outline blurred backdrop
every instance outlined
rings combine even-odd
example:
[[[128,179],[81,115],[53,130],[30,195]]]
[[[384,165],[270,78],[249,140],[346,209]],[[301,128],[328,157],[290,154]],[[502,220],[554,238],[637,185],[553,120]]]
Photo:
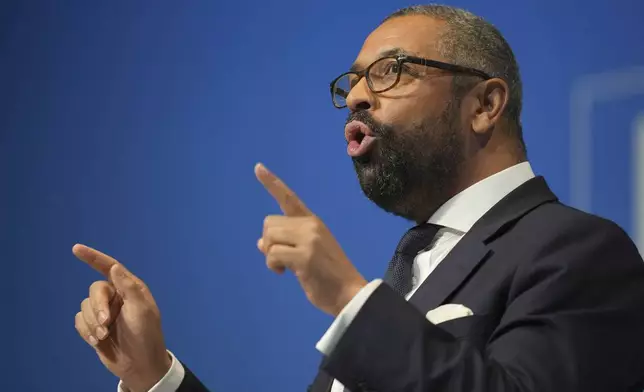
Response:
[[[282,177],[328,225],[359,269],[370,279],[380,276],[407,223],[383,213],[362,196],[347,154],[342,130],[346,113],[332,108],[327,82],[350,66],[366,36],[389,13],[410,3],[397,0],[347,3],[339,0],[309,2],[281,1],[68,1],[4,0],[0,6],[0,215],[3,306],[2,319],[3,354],[0,368],[4,390],[39,391],[115,391],[117,380],[104,369],[93,352],[76,334],[73,318],[92,281],[101,277],[71,255],[72,244],[82,242],[113,255],[147,282],[161,307],[167,345],[215,391],[303,391],[313,376],[320,357],[314,346],[332,320],[309,305],[292,275],[277,276],[267,270],[255,244],[260,235],[264,216],[280,211],[254,178],[253,165],[260,160]],[[524,81],[524,130],[532,164],[564,202],[618,221],[644,247],[643,214],[636,201],[644,201],[644,163],[638,163],[638,147],[644,151],[644,109],[644,3],[640,0],[577,0],[483,1],[449,1],[482,15],[498,26],[516,51]]]

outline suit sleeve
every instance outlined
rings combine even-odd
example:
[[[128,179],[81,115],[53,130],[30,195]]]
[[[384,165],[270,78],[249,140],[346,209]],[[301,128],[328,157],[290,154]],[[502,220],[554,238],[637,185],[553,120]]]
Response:
[[[185,371],[185,375],[182,382],[176,392],[210,392],[201,382],[191,370],[184,364],[183,365]]]
[[[168,353],[172,359],[171,367],[161,380],[151,388],[148,392],[209,392],[208,390],[188,368],[185,364],[178,360],[172,352],[168,351]],[[120,380],[118,387],[117,392],[131,392]]]
[[[382,282],[379,278],[370,282],[357,293],[334,320],[329,328],[316,345],[316,347],[323,355],[327,355],[332,352],[335,346],[346,330],[346,329],[352,322],[356,315],[369,297]]]
[[[578,228],[548,242],[514,273],[505,313],[484,348],[472,347],[466,339],[457,339],[438,326],[430,323],[420,311],[385,285],[380,285],[364,304],[322,365],[323,369],[352,391],[407,392],[435,391],[476,392],[598,391],[641,390],[642,366],[644,362],[644,264],[632,242],[620,229],[611,225],[605,230]]]

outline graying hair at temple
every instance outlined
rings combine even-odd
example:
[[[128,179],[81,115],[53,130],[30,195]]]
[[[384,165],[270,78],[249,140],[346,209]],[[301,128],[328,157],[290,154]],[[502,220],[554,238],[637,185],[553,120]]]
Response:
[[[497,28],[482,18],[463,9],[444,5],[429,4],[412,6],[400,9],[388,16],[383,22],[393,18],[410,15],[425,15],[445,22],[448,27],[438,43],[437,49],[440,54],[453,63],[482,70],[492,76],[503,79],[509,85],[510,95],[504,115],[509,121],[510,125],[508,130],[516,138],[521,155],[526,155],[526,147],[523,139],[521,122],[522,98],[522,84],[518,65],[511,47]],[[454,84],[456,92],[461,92],[472,86],[472,82],[476,82],[472,76],[457,75]]]

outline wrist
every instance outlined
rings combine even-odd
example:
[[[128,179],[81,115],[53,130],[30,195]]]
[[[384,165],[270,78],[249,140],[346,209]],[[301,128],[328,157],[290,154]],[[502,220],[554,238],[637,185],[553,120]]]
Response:
[[[129,392],[147,392],[162,380],[168,372],[172,366],[172,358],[168,352],[164,357],[165,361],[160,361],[145,372],[137,372],[129,376],[122,377],[123,384]]]
[[[354,283],[347,285],[340,296],[340,299],[336,308],[333,313],[333,317],[337,317],[342,311],[351,301],[368,283],[367,281],[361,278]]]

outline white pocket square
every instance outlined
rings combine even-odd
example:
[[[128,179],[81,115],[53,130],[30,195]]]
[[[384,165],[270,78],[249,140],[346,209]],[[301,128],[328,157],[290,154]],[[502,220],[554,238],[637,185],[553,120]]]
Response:
[[[464,317],[471,316],[474,314],[470,309],[460,304],[445,304],[429,311],[425,314],[427,319],[434,324],[437,324],[451,320]]]

